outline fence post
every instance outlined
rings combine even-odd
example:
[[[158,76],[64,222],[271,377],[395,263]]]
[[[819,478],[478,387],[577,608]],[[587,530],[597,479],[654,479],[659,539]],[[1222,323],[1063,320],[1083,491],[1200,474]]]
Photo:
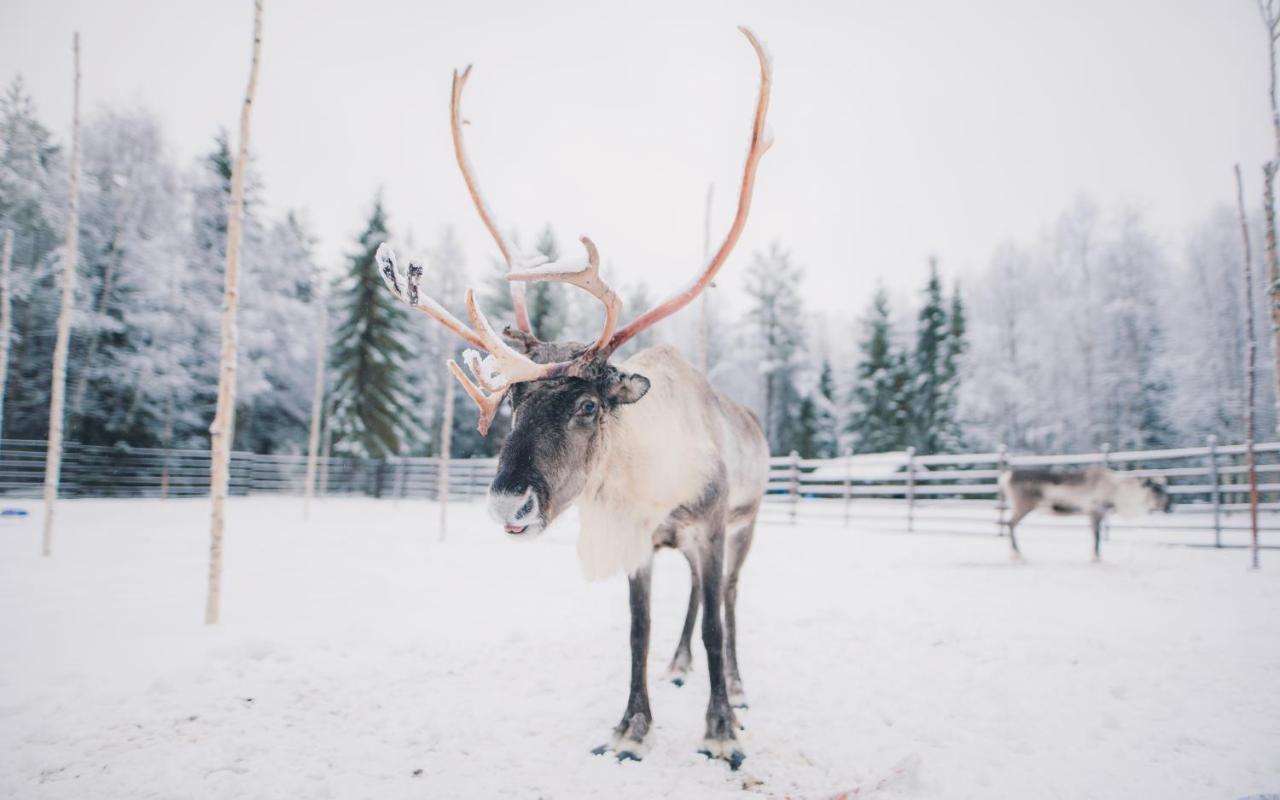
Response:
[[[996,510],[997,514],[997,537],[1005,536],[1005,514],[1008,508],[1005,496],[997,484]],[[997,449],[997,482],[1000,476],[1008,467],[1008,449],[1006,444],[1000,443]]]
[[[907,532],[914,532],[915,472],[915,447],[909,447],[906,452],[907,458],[906,469],[907,467],[907,482],[906,486],[907,504]]]
[[[852,457],[852,452],[850,448],[846,448],[844,460],[845,462],[845,473],[843,485],[844,513],[844,527],[848,527],[850,522],[851,502]]]
[[[796,525],[797,512],[797,508],[799,500],[799,455],[797,451],[792,450],[789,456],[789,492],[791,504],[790,511],[790,521],[792,525]]]
[[[1103,442],[1101,449],[1101,456],[1100,463],[1105,470],[1110,468],[1110,460],[1111,444],[1108,442]],[[1110,541],[1110,532],[1111,528],[1110,521],[1111,515],[1108,514],[1103,517],[1102,526],[1102,539],[1106,541]]]
[[[1207,440],[1209,465],[1211,485],[1211,499],[1213,510],[1214,545],[1217,549],[1222,547],[1221,534],[1221,491],[1216,446],[1218,441],[1216,435],[1208,435]]]
[[[447,519],[450,487],[449,482],[449,459],[446,452],[437,459],[437,475],[436,496],[439,507],[439,524],[438,541],[442,542],[446,540],[447,534]]]

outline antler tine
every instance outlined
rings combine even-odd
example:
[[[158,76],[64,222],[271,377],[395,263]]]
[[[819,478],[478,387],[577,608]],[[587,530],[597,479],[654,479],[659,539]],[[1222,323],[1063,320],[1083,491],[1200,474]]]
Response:
[[[388,244],[382,243],[376,252],[375,259],[384,282],[394,295],[412,308],[427,314],[474,347],[488,349],[482,339],[434,299],[421,293],[422,267],[416,262],[410,262],[407,276],[400,271],[394,251]]]
[[[465,150],[461,127],[464,122],[461,117],[461,97],[471,70],[469,64],[461,74],[454,69],[451,94],[451,128],[456,160],[479,216],[495,241],[510,272],[515,266],[514,251],[501,234],[481,193]],[[512,297],[512,303],[517,325],[523,332],[532,332],[525,296],[525,286],[513,283],[510,288]]]
[[[558,281],[575,286],[586,291],[598,299],[605,306],[605,320],[603,329],[595,342],[581,358],[591,358],[607,344],[613,334],[622,305],[620,298],[599,275],[599,256],[597,248],[590,238],[583,236],[580,240],[587,252],[586,262],[556,262],[525,270],[509,272],[507,281]]]
[[[488,351],[495,367],[495,372],[510,384],[541,380],[557,377],[567,374],[575,362],[570,361],[539,364],[517,352],[505,343],[480,310],[476,302],[474,290],[469,288],[466,293],[466,302],[468,313],[475,331],[481,340],[481,347]]]
[[[450,359],[446,363],[450,371],[461,384],[468,395],[480,410],[480,414],[477,429],[482,436],[487,436],[488,431],[510,387],[506,386],[494,392],[486,394],[485,390],[466,377],[462,370],[454,360]]]
[[[740,26],[740,30],[751,44],[759,62],[761,79],[750,145],[744,168],[736,216],[725,239],[701,274],[690,286],[638,317],[616,332],[602,351],[608,355],[644,330],[681,309],[698,296],[713,280],[735,246],[745,226],[750,207],[759,160],[773,143],[766,134],[766,121],[771,89],[771,68],[768,57],[759,41],[749,29]]]

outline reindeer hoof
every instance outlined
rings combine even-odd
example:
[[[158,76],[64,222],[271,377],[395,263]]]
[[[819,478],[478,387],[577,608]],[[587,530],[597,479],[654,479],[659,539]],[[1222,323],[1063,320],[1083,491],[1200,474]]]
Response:
[[[728,762],[732,770],[736,770],[746,758],[735,735],[735,729],[739,727],[731,708],[723,707],[718,709],[714,707],[707,712],[707,729],[700,752],[709,757]]]
[[[619,762],[628,760],[639,761],[648,753],[652,742],[652,721],[639,712],[626,717],[614,730],[609,742],[592,749],[592,755],[602,755],[612,752]]]
[[[674,661],[663,675],[663,679],[669,681],[677,687],[682,687],[685,683],[691,668],[688,663],[681,663]]]
[[[711,744],[705,744],[703,748],[698,750],[699,753],[705,756],[709,759],[718,759],[726,761],[732,771],[737,771],[746,759],[745,755],[741,750],[737,748],[735,743],[730,742],[731,748],[724,752],[713,752]],[[722,748],[716,747],[715,750],[722,750]]]

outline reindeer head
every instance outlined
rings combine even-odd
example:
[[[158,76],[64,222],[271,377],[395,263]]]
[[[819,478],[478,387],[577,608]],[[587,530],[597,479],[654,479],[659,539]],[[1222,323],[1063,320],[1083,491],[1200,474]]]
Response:
[[[1167,478],[1162,477],[1141,479],[1141,485],[1144,491],[1147,510],[1153,512],[1158,511],[1167,513],[1171,511],[1171,497],[1167,490]]]
[[[640,401],[650,387],[648,378],[623,372],[608,362],[613,353],[634,336],[684,307],[710,284],[737,242],[747,219],[759,159],[770,146],[764,132],[771,82],[770,65],[761,45],[749,30],[742,28],[760,63],[761,84],[735,219],[722,245],[691,285],[617,330],[621,299],[600,277],[598,249],[588,237],[581,237],[586,256],[576,260],[549,262],[545,257],[521,255],[501,234],[479,190],[464,147],[460,103],[470,69],[454,73],[451,97],[451,125],[456,159],[475,207],[507,264],[516,326],[498,334],[477,306],[474,291],[468,288],[465,298],[470,325],[464,324],[421,290],[423,267],[413,262],[402,272],[390,247],[382,244],[377,253],[378,268],[389,289],[408,305],[431,316],[472,346],[462,354],[470,379],[453,359],[446,364],[481,411],[478,429],[484,436],[506,397],[513,402],[512,430],[501,451],[497,475],[490,489],[490,511],[512,535],[539,533],[574,501],[586,483],[593,459],[612,419],[626,405]],[[524,282],[555,281],[574,285],[598,299],[604,308],[604,323],[599,335],[592,344],[541,342],[532,335],[525,302]]]

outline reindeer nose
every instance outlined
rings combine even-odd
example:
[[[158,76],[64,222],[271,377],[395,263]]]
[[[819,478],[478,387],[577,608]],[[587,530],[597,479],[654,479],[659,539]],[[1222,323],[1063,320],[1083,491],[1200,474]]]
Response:
[[[494,488],[490,490],[488,501],[489,512],[494,519],[501,524],[508,533],[520,533],[531,524],[539,521],[539,503],[536,495],[531,487],[525,487],[519,492]]]

